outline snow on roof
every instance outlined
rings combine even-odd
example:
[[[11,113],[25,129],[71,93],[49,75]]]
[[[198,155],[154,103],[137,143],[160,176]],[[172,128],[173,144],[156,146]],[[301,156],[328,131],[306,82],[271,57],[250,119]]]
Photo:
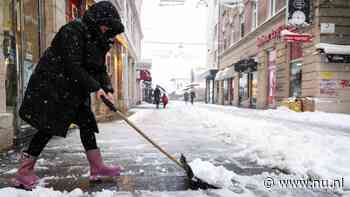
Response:
[[[329,54],[335,54],[346,55],[350,55],[350,45],[340,45],[324,43],[320,43],[316,45],[317,50],[318,49],[320,49],[324,51],[324,53]]]

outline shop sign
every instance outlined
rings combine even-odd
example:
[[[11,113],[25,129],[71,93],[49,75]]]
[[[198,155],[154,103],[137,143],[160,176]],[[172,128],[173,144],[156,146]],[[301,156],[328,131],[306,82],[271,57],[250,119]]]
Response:
[[[321,33],[324,34],[331,34],[335,33],[335,24],[333,23],[321,23]]]
[[[330,80],[326,79],[321,79],[320,82],[320,93],[324,95],[332,96],[336,96],[337,95],[336,91],[337,87],[337,80],[333,79]]]
[[[284,41],[289,42],[311,42],[312,40],[312,36],[307,34],[299,34],[297,35],[287,35],[283,36]]]
[[[295,26],[304,26],[309,25],[311,21],[310,18],[310,0],[289,0],[288,2],[288,6],[287,19],[288,25]]]
[[[256,71],[257,69],[257,62],[253,59],[249,58],[251,59],[245,59],[241,60],[235,64],[232,66],[234,66],[234,70],[237,72],[249,72]]]
[[[350,83],[349,80],[340,80],[340,85],[342,88],[346,88],[350,87]]]
[[[140,70],[140,74],[138,79],[141,80],[148,81],[152,81],[151,75],[149,71],[147,70]]]
[[[326,54],[328,64],[329,63],[350,63],[350,55],[334,54]]]
[[[320,73],[321,79],[330,80],[334,78],[335,77],[335,73],[333,72],[322,72]]]
[[[286,29],[292,32],[294,32],[296,29],[293,27],[287,27],[284,25],[282,25],[274,29],[268,34],[260,36],[257,39],[257,46],[260,47],[265,44],[273,40],[280,40],[281,36],[281,32]]]

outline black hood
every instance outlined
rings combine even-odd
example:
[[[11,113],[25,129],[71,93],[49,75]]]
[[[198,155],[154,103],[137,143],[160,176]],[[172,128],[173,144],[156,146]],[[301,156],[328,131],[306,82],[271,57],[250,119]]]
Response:
[[[100,2],[93,4],[85,13],[83,17],[83,22],[87,24],[90,30],[92,30],[94,34],[95,33],[102,34],[100,31],[99,27],[100,25],[104,25],[108,27],[109,29],[108,31],[104,33],[104,37],[108,38],[112,38],[116,36],[116,35],[124,32],[124,27],[121,21],[120,15],[119,14],[117,10],[113,4],[107,1],[100,1]]]

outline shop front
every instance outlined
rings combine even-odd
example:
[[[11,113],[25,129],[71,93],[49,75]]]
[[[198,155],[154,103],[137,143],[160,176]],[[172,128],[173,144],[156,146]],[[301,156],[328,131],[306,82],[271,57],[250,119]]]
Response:
[[[257,96],[257,83],[258,85],[257,76],[257,63],[254,59],[250,58],[251,59],[245,59],[240,61],[235,64],[235,71],[239,73],[238,85],[239,89],[238,98],[238,105],[242,107],[252,108],[256,108]]]
[[[207,71],[201,76],[205,79],[206,88],[205,86],[205,103],[215,104],[215,78],[218,71],[217,69],[211,69]]]
[[[13,115],[14,119],[14,141],[15,145],[23,145],[36,131],[20,119],[17,113],[25,92],[29,80],[38,62],[41,55],[49,44],[60,27],[65,24],[67,20],[72,20],[77,17],[81,16],[79,11],[82,4],[81,0],[57,1],[54,5],[47,1],[37,0],[1,0],[0,5],[0,97],[0,112],[6,112]]]

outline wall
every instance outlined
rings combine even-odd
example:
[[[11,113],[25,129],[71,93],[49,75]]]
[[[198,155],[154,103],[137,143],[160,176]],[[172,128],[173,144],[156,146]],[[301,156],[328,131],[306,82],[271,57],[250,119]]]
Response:
[[[336,82],[335,93],[333,94],[322,94],[321,92],[320,81],[318,84],[319,90],[317,96],[316,106],[316,110],[319,110],[331,112],[350,113],[350,87],[345,87],[341,85],[342,80],[350,81],[350,63],[324,63],[322,60],[318,67],[318,72],[314,74],[316,80],[321,81],[328,77],[331,80]],[[335,23],[335,33],[329,34],[321,34],[319,40],[321,43],[325,43],[345,45],[350,45],[350,1],[346,0],[339,0],[327,3],[320,0],[321,3],[317,20],[319,26],[321,22],[322,23]],[[317,30],[319,31],[319,27]]]

